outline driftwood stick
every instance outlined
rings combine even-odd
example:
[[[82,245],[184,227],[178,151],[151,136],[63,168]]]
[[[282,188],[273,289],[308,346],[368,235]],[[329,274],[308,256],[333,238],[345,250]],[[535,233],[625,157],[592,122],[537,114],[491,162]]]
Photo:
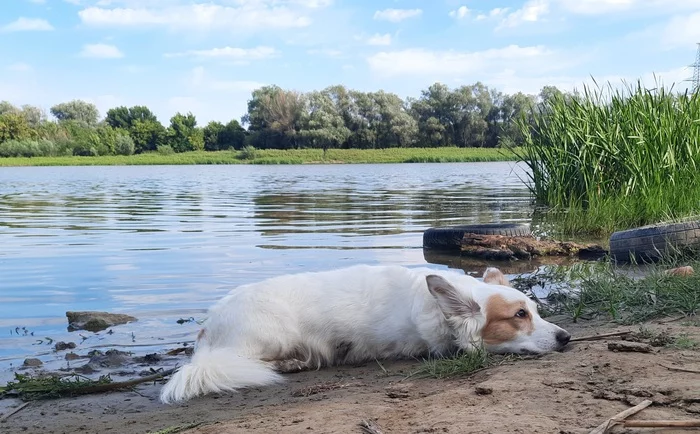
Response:
[[[674,371],[680,372],[693,373],[700,374],[700,370],[698,370],[687,368],[668,366],[664,364],[659,363],[659,365],[669,370]]]
[[[641,411],[653,403],[651,400],[645,400],[638,405],[621,412],[610,418],[592,430],[589,434],[604,434],[608,432],[614,426],[619,423],[624,421],[624,419]]]
[[[668,420],[632,420],[628,421],[624,421],[624,427],[653,428],[683,428],[700,427],[700,420],[682,420],[678,421]]]
[[[111,382],[111,383],[88,386],[71,390],[71,393],[79,395],[84,394],[100,393],[110,391],[128,388],[144,383],[157,380],[163,377],[170,375],[175,372],[176,368],[175,368],[144,377],[132,380],[120,382]]]
[[[591,341],[599,340],[611,337],[618,337],[627,335],[633,333],[630,331],[624,331],[622,332],[618,332],[587,336],[574,338],[571,339],[570,342]]]
[[[0,419],[0,423],[7,421],[11,416],[19,412],[25,408],[30,404],[30,402],[26,402],[4,415]]]
[[[361,431],[365,434],[384,434],[384,432],[377,422],[370,419],[366,419],[360,422]]]

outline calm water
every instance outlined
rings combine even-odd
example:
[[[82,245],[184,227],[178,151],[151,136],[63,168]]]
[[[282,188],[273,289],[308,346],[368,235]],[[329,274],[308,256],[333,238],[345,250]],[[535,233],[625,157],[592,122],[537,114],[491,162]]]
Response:
[[[79,343],[78,352],[102,345],[159,345],[192,339],[198,327],[196,323],[177,324],[178,318],[201,318],[207,307],[234,286],[278,274],[310,270],[322,270],[359,263],[421,265],[445,268],[446,260],[423,256],[422,232],[430,226],[490,222],[527,222],[532,211],[527,190],[517,176],[524,176],[523,168],[512,163],[466,163],[448,164],[260,166],[199,166],[0,168],[0,380],[27,356],[38,355],[47,363],[63,363],[44,337]],[[139,322],[114,328],[112,333],[67,332],[66,310],[99,310],[128,313],[139,318]]]

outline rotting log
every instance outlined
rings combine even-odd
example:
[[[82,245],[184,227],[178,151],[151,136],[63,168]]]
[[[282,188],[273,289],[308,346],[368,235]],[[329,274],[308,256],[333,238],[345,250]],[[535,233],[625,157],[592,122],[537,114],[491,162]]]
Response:
[[[500,235],[486,235],[470,233],[465,233],[461,242],[461,255],[490,260],[505,260],[530,259],[543,256],[576,256],[582,259],[598,259],[606,255],[607,251],[603,247],[593,244],[580,244],[572,242],[563,242],[551,240],[539,240],[531,236],[515,237]]]

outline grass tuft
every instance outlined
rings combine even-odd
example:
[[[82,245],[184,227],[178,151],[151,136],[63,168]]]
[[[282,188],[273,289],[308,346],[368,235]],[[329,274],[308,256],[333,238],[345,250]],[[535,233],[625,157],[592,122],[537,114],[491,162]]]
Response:
[[[492,366],[496,363],[496,357],[490,354],[482,347],[477,347],[476,351],[464,352],[449,358],[437,358],[425,360],[418,370],[412,373],[411,376],[422,377],[427,377],[440,379],[458,376],[465,376]]]

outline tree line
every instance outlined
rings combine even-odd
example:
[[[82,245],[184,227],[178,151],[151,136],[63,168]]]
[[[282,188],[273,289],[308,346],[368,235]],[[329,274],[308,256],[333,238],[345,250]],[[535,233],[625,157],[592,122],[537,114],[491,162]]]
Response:
[[[225,124],[215,120],[201,127],[192,113],[176,113],[165,126],[149,108],[144,106],[110,108],[103,119],[94,104],[77,99],[50,107],[51,120],[39,107],[27,105],[18,107],[6,102],[0,102],[0,156],[102,155],[143,153],[152,151],[169,152],[236,150],[249,146],[259,149],[340,148],[440,147],[445,146],[470,147],[511,147],[522,143],[522,136],[514,120],[529,117],[548,100],[565,94],[554,86],[544,86],[538,95],[505,94],[479,83],[452,88],[437,82],[421,92],[420,97],[403,99],[395,94],[383,91],[361,92],[339,85],[305,93],[284,89],[274,85],[262,87],[253,91],[241,122],[234,119]]]

